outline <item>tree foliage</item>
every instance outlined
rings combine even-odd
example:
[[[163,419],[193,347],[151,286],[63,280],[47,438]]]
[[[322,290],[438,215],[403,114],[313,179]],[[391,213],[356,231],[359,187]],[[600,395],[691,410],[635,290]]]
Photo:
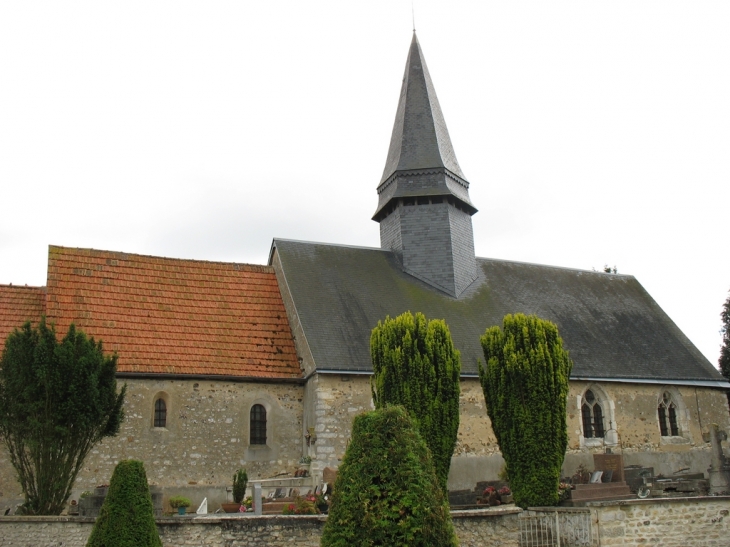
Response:
[[[530,506],[553,505],[557,503],[560,473],[568,441],[566,414],[569,376],[572,369],[572,362],[563,346],[555,324],[532,315],[517,314],[504,316],[503,330],[496,326],[487,329],[481,339],[486,365],[479,364],[479,373],[489,417],[503,456],[516,504],[524,508]]]
[[[721,373],[727,378],[730,379],[730,297],[729,295],[725,302],[721,313],[722,325],[721,331],[723,335],[723,342],[719,359],[718,361]],[[730,393],[727,394],[730,400]]]
[[[143,463],[135,460],[123,460],[116,466],[111,479],[108,492],[87,543],[87,547],[162,547],[154,517],[154,510]]]
[[[352,437],[338,472],[330,509],[321,540],[321,547],[407,546],[412,547],[451,546],[458,545],[451,520],[448,503],[434,470],[430,452],[406,411],[400,406],[389,406],[357,416],[353,423]]]
[[[409,413],[431,452],[439,481],[445,491],[459,426],[460,354],[454,347],[448,327],[443,320],[427,320],[423,314],[407,312],[393,319],[387,317],[373,329],[371,337],[371,354],[374,374],[371,379],[372,396],[376,409],[389,405],[402,405]]]
[[[123,419],[123,404],[126,386],[117,394],[116,374],[116,357],[104,356],[101,342],[96,342],[72,325],[60,344],[52,327],[47,327],[44,318],[36,329],[28,323],[8,336],[0,363],[0,433],[25,494],[24,513],[36,515],[61,514],[81,466],[92,447],[105,437],[116,435]]]

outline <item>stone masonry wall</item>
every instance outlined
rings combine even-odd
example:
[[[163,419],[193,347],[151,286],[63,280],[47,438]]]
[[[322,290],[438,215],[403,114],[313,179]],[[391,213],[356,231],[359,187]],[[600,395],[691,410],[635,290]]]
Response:
[[[109,482],[115,465],[122,459],[138,459],[144,461],[149,483],[166,488],[203,490],[207,487],[220,487],[222,495],[231,483],[233,472],[239,467],[246,467],[250,479],[271,477],[282,471],[293,472],[302,454],[302,412],[303,386],[292,384],[245,383],[198,380],[127,379],[119,381],[120,385],[127,382],[125,419],[117,436],[104,441],[94,449],[85,463],[72,492],[72,499],[77,499],[81,492]],[[263,446],[249,446],[250,407],[255,404],[263,404],[267,410],[267,444]],[[20,490],[11,470],[7,454],[3,447],[0,457],[3,499],[21,497]],[[165,428],[153,428],[154,402],[161,395],[167,401],[167,424]],[[203,500],[194,495],[192,501],[196,504]]]
[[[672,474],[678,469],[689,467],[692,472],[705,472],[709,464],[710,446],[703,439],[701,431],[714,422],[730,433],[730,424],[725,396],[721,391],[708,388],[669,388],[676,391],[684,417],[680,421],[684,438],[669,438],[660,436],[657,413],[657,401],[666,386],[642,384],[602,383],[591,385],[597,391],[599,387],[614,408],[612,414],[619,444],[611,446],[614,452],[623,454],[626,465],[635,464],[653,466],[656,473]],[[315,424],[318,440],[311,453],[318,467],[338,467],[349,441],[352,420],[356,415],[372,408],[370,393],[369,376],[318,374],[310,379],[315,400],[313,415],[305,417],[308,423]],[[489,421],[479,380],[463,378],[461,382],[460,411],[460,425],[449,478],[449,489],[472,489],[477,481],[496,479],[504,463]],[[590,385],[586,382],[571,382],[568,404],[569,447],[563,470],[563,475],[572,475],[581,463],[593,469],[592,453],[604,452],[606,446],[600,441],[590,446],[582,439],[578,399]]]
[[[269,547],[283,547],[295,544],[300,547],[319,547],[325,516],[234,516],[230,517],[179,518],[157,519],[157,526],[164,547],[244,547],[265,545]],[[84,547],[93,527],[94,519],[61,517],[0,517],[0,547]],[[495,509],[494,510],[453,512],[454,527],[462,547],[480,547],[487,545],[498,547],[517,547],[517,516],[519,509]]]
[[[594,503],[589,508],[593,524],[593,547],[656,545],[667,547],[723,547],[730,544],[730,497],[705,497]],[[303,547],[318,547],[326,516],[237,516],[225,517],[211,516],[191,519],[181,518],[158,519],[157,524],[164,547],[245,547],[259,545],[282,547],[296,543]],[[0,517],[0,547],[83,547],[92,529],[93,519],[58,517]],[[479,547],[486,545],[497,547],[518,547],[520,509],[514,508],[494,508],[474,511],[454,511],[452,517],[461,547]]]
[[[725,498],[679,499],[669,499],[658,502],[651,500],[637,500],[617,505],[606,502],[595,507],[596,516],[594,529],[600,537],[601,547],[619,546],[658,545],[665,547],[725,547],[730,544],[730,499]]]

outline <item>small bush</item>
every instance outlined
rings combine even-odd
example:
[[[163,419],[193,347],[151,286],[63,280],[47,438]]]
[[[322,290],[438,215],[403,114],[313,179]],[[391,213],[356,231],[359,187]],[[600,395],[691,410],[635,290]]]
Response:
[[[245,469],[238,469],[233,476],[233,499],[235,503],[241,504],[244,497],[247,486],[248,478],[247,473]]]
[[[169,498],[168,502],[171,508],[176,509],[182,507],[189,507],[191,504],[191,500],[183,496],[174,496]]]
[[[86,547],[163,547],[155,524],[153,507],[143,463],[135,460],[124,460],[117,465],[112,476],[108,492]]]
[[[402,407],[396,406],[376,410],[356,417],[353,423],[352,437],[338,472],[328,518],[324,528],[321,547],[360,547],[377,545],[421,547],[458,545],[451,521],[448,504],[433,465],[431,454],[408,414]]]

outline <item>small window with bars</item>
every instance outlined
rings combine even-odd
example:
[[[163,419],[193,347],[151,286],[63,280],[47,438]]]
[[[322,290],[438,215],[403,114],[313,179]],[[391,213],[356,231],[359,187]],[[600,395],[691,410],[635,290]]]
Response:
[[[267,421],[265,406],[258,404],[252,406],[250,413],[250,445],[266,445],[267,439]]]
[[[664,392],[661,400],[658,406],[658,417],[661,435],[662,436],[680,436],[677,419],[677,408],[669,392]]]
[[[154,427],[159,427],[163,428],[166,427],[166,418],[167,410],[165,401],[161,398],[159,398],[155,401],[154,414]]]
[[[603,438],[605,434],[603,411],[600,401],[591,390],[587,390],[584,395],[581,409],[583,428],[583,434],[585,438]]]

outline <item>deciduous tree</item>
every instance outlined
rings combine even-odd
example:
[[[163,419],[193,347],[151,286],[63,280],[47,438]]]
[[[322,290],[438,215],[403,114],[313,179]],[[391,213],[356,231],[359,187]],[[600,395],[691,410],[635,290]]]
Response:
[[[117,393],[116,374],[116,356],[104,356],[101,342],[96,342],[72,325],[61,343],[57,341],[54,330],[42,320],[36,329],[28,323],[8,336],[0,362],[0,433],[25,494],[24,513],[33,515],[60,514],[67,501],[79,470],[92,447],[105,437],[115,435],[123,418],[123,404],[126,386]]]
[[[479,365],[479,373],[489,417],[503,456],[516,504],[524,508],[530,506],[553,505],[557,503],[560,472],[568,442],[566,411],[569,378],[572,367],[568,352],[564,349],[555,324],[537,317],[518,314],[504,316],[502,329],[496,326],[487,329],[481,339],[486,365]]]
[[[460,364],[460,354],[454,347],[448,327],[443,320],[427,320],[423,314],[407,312],[393,319],[388,317],[373,329],[371,337],[371,352],[373,371],[371,382],[372,396],[376,408],[382,408],[387,405],[402,405],[409,413],[431,452],[439,480],[445,492],[451,460],[455,446],[459,426]]]

